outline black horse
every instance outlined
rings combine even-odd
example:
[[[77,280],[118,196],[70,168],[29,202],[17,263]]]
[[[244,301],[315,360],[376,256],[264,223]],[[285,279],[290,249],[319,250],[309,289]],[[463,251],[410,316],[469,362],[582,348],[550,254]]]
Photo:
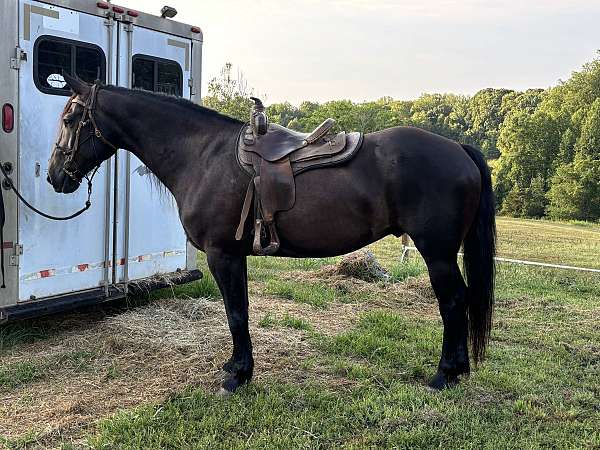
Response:
[[[296,203],[292,210],[278,214],[277,221],[281,244],[276,257],[325,257],[348,253],[389,235],[409,234],[426,262],[444,325],[442,352],[437,373],[429,385],[438,389],[453,385],[470,370],[468,346],[470,340],[472,358],[477,363],[483,358],[489,338],[494,297],[495,209],[489,169],[480,151],[413,127],[396,127],[366,135],[357,156],[341,165],[306,172],[296,178]],[[222,388],[230,392],[251,380],[254,366],[248,324],[247,257],[252,251],[252,241],[249,231],[240,242],[234,238],[249,178],[236,161],[236,143],[243,123],[183,99],[111,86],[90,85],[67,76],[66,80],[74,93],[63,111],[60,133],[49,163],[48,180],[56,191],[67,194],[77,190],[83,177],[121,148],[131,151],[150,169],[174,196],[185,232],[194,246],[206,253],[209,267],[222,293],[233,342],[233,354],[223,368],[228,374]],[[457,255],[463,243],[466,285],[457,264]]]

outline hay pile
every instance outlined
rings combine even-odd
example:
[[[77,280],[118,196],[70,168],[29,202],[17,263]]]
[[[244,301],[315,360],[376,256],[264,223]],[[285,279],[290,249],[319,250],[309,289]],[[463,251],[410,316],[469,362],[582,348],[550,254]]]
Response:
[[[329,271],[339,275],[358,279],[364,281],[369,282],[388,281],[390,277],[386,270],[381,265],[370,251],[366,250],[360,250],[344,256],[340,262],[332,266]]]

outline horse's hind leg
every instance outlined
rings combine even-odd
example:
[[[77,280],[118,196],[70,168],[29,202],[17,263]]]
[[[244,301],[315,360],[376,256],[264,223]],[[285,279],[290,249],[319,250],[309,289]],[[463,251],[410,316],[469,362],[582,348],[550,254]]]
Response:
[[[233,255],[213,250],[207,252],[207,259],[209,267],[216,281],[223,296],[229,326],[233,342],[233,355],[223,368],[229,374],[222,385],[227,392],[233,392],[241,385],[250,381],[252,377],[254,364],[252,353],[252,347],[248,325],[247,265],[245,256]]]
[[[456,254],[450,257],[424,257],[427,265],[432,285],[439,303],[439,308],[444,327],[442,351],[437,373],[430,383],[431,388],[440,389],[457,384],[459,375],[469,373],[468,338],[468,324],[466,294],[466,286],[456,261]]]

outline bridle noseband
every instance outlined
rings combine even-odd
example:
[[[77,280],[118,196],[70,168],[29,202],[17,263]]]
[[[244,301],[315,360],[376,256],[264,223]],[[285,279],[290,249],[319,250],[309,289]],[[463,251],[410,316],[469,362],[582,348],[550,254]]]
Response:
[[[96,141],[94,138],[100,139],[106,145],[116,151],[117,147],[111,143],[104,137],[99,129],[96,121],[94,115],[97,98],[98,93],[100,89],[100,84],[96,83],[91,86],[90,92],[85,102],[78,98],[77,96],[71,100],[71,103],[81,105],[84,109],[83,114],[77,127],[74,141],[72,146],[68,147],[60,146],[58,142],[55,144],[55,148],[65,157],[63,168],[64,172],[74,181],[80,184],[85,177],[88,182],[88,190],[91,190],[91,181],[98,170],[102,161],[93,169],[91,177],[88,177],[86,173],[81,172],[74,159],[82,144],[90,140],[92,141],[92,147],[95,155],[97,153],[95,145]],[[86,139],[80,142],[81,131],[91,123],[93,130],[90,126],[90,132]]]

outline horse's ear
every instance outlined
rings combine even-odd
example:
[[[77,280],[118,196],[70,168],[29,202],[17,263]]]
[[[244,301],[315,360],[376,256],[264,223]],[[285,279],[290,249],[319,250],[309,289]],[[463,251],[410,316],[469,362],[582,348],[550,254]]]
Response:
[[[82,96],[86,96],[90,91],[90,87],[88,84],[76,77],[74,77],[64,72],[63,76],[64,80],[74,93]]]

